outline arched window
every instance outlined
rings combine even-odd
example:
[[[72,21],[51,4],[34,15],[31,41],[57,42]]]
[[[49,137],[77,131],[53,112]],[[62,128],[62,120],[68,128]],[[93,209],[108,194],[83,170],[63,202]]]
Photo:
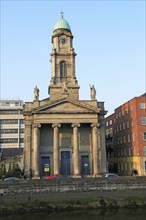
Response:
[[[67,66],[65,62],[66,61],[61,61],[60,66],[60,77],[62,78],[63,77],[67,77]]]

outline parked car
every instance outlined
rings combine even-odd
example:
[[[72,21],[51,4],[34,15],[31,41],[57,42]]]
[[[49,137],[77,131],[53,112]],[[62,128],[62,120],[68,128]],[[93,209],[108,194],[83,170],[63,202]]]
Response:
[[[72,177],[65,176],[60,174],[56,174],[52,175],[46,176],[43,178],[48,180],[51,179],[62,180],[67,179]]]
[[[5,178],[4,181],[8,181],[19,180],[19,178],[15,177],[7,177],[9,178]]]
[[[59,175],[60,174],[55,174],[53,175],[46,176],[43,178],[48,180],[51,179],[57,179]]]
[[[119,177],[119,175],[115,173],[107,173],[102,176],[104,177]]]

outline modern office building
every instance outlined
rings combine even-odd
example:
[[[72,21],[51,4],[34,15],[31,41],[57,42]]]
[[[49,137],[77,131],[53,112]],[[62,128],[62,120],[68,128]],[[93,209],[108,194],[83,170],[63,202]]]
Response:
[[[25,118],[25,135],[24,158],[24,168],[27,175],[31,172],[35,179],[41,176],[56,174],[71,175],[75,177],[79,177],[82,175],[97,176],[106,171],[105,133],[104,118],[106,112],[104,108],[104,102],[97,101],[95,89],[93,85],[90,88],[91,95],[90,100],[79,100],[79,85],[76,77],[75,68],[75,60],[76,54],[73,47],[73,35],[69,24],[62,16],[55,25],[52,36],[51,69],[51,79],[48,88],[48,92],[49,96],[45,99],[39,101],[39,90],[36,85],[34,89],[34,100],[31,102],[26,102],[24,114]]]
[[[131,175],[133,171],[141,175],[146,175],[146,93],[138,97],[135,97],[115,109],[114,113],[105,119],[106,125],[106,142],[107,158],[109,171],[117,172],[123,175]]]
[[[23,156],[24,138],[24,117],[22,111],[23,113],[23,101],[21,100],[0,100],[0,154],[1,158],[4,157],[9,157],[22,154]]]

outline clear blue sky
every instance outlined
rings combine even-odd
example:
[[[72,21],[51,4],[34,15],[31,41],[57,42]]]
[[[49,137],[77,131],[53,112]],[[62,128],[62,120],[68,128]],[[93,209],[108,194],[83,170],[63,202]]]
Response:
[[[48,98],[48,86],[50,82],[51,74],[51,70],[50,55],[52,47],[51,41],[51,37],[54,25],[60,17],[60,12],[64,11],[64,17],[70,25],[74,39],[73,45],[76,53],[76,75],[80,88],[80,99],[86,100],[90,99],[90,92],[89,85],[94,84],[96,91],[96,96],[98,101],[104,101],[106,110],[108,110],[108,115],[114,112],[114,109],[130,99],[136,96],[143,94],[146,90],[145,53],[146,49],[145,44],[145,18],[145,1],[121,1],[117,0],[113,1],[60,1],[35,1],[19,0],[15,1],[1,0],[1,83],[0,87],[1,93],[1,99],[6,99],[17,98],[21,99],[25,102],[29,101],[33,101],[33,90],[36,84],[40,90],[40,99]]]

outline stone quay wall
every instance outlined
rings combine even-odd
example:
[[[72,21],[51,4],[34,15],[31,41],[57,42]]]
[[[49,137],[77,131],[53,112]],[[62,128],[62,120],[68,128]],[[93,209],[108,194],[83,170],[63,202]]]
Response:
[[[130,190],[146,190],[146,177],[121,177],[117,178],[83,178],[75,179],[69,178],[65,179],[61,179],[39,180],[33,180],[29,179],[25,180],[22,179],[13,181],[0,181],[0,194],[13,194],[30,193],[34,193],[55,192],[65,192],[76,191],[80,192],[87,191],[109,191]]]
[[[146,177],[121,177],[117,178],[84,178],[74,179],[68,178],[64,179],[42,180],[28,180],[4,181],[0,181],[0,214],[7,214],[41,212],[50,212],[54,211],[88,209],[111,208],[146,208]]]

